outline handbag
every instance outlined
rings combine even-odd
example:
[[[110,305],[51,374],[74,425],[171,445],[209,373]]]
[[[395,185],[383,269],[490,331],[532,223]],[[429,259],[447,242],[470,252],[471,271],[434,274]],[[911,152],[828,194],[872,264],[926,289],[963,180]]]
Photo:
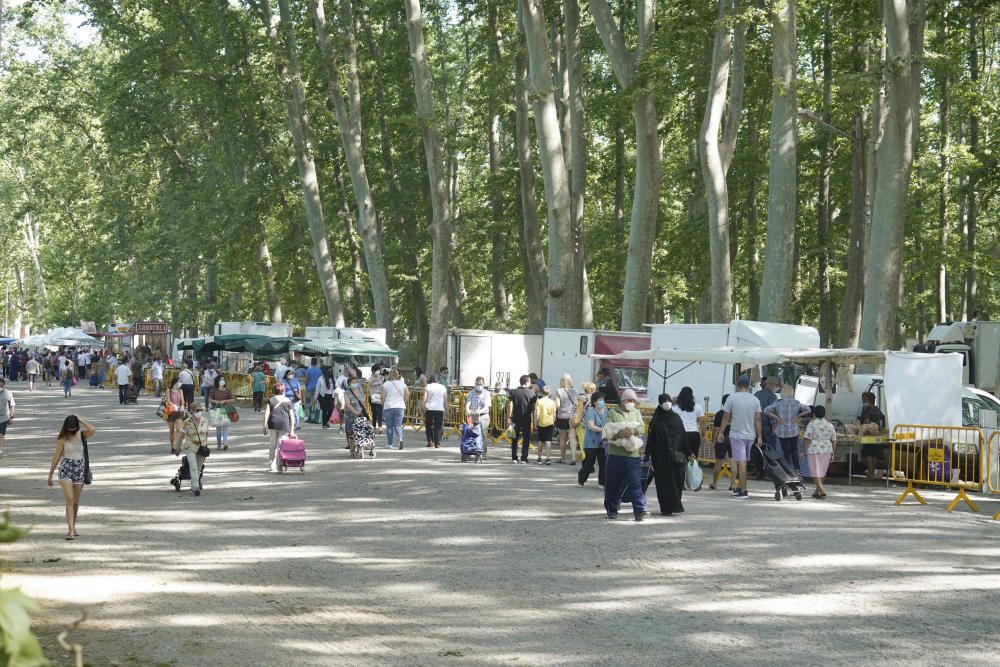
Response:
[[[173,404],[168,404],[165,398],[160,404],[157,409],[156,414],[159,418],[164,419],[169,415],[172,410],[166,406]]]
[[[341,416],[339,410],[335,407],[334,407],[330,416],[329,423],[333,425],[339,425],[341,422]]]
[[[77,386],[78,382],[78,380],[76,376],[74,374],[71,379],[71,386]]]
[[[84,484],[88,485],[92,484],[93,478],[90,466],[88,444],[86,439],[81,432],[81,440],[84,456]]]
[[[209,447],[205,445],[200,445],[197,451],[197,456],[206,458],[210,457],[211,451]]]
[[[688,490],[697,491],[701,489],[703,481],[703,474],[699,464],[695,461],[688,461],[685,477],[685,486]]]
[[[224,408],[212,408],[208,410],[208,425],[210,426],[217,427],[228,423],[228,417]]]

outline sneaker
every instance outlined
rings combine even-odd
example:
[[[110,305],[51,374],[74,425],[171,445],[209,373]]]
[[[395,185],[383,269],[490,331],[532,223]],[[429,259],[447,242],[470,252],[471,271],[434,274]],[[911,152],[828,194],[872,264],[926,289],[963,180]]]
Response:
[[[736,496],[737,499],[743,500],[747,500],[749,499],[749,495],[748,491],[745,490]]]
[[[582,482],[578,481],[578,485],[581,487],[583,487],[585,486],[585,482]]]
[[[511,460],[512,464],[517,464],[520,462],[516,458]]]
[[[385,449],[390,450],[395,450],[396,448],[390,445],[387,445],[385,448]]]
[[[546,459],[544,462],[544,463],[546,466],[551,465],[551,460]]]
[[[199,489],[194,489],[191,491],[191,495],[196,496],[200,496],[201,492],[201,490]]]
[[[650,517],[650,513],[647,511],[643,511],[643,512],[635,516],[635,521],[637,522],[641,522]]]
[[[223,450],[225,451],[229,449],[228,444],[224,444],[223,446]]]
[[[537,461],[536,459],[536,464],[541,464],[544,462],[540,459],[538,459]]]
[[[607,515],[607,519],[610,520],[616,520],[618,517],[617,513],[616,515]]]

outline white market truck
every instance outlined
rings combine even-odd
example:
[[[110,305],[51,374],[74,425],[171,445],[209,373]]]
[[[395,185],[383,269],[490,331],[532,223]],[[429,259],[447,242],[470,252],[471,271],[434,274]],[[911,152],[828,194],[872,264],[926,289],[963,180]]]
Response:
[[[387,338],[386,330],[382,328],[342,327],[318,326],[307,326],[305,329],[305,337],[312,339],[356,340],[375,341],[384,345],[386,344]]]
[[[819,330],[808,326],[740,320],[734,320],[728,323],[710,324],[660,324],[648,325],[651,330],[651,349],[663,348],[681,350],[729,347],[738,349],[747,348],[811,349],[820,347]],[[684,385],[692,387],[696,400],[702,403],[707,412],[714,412],[720,408],[722,396],[732,392],[739,372],[747,371],[734,364],[694,361],[687,362],[650,360],[649,394],[655,395],[663,391],[675,396]],[[762,374],[778,376],[783,383],[794,383],[799,375],[809,375],[816,371],[794,364],[783,364],[779,366],[763,368]]]
[[[604,369],[608,371],[607,385],[602,388],[609,402],[617,402],[621,392],[628,388],[635,390],[641,402],[645,402],[649,365],[646,360],[612,359],[599,360],[591,357],[592,354],[618,354],[622,352],[650,349],[651,335],[644,332],[620,332],[585,329],[548,328],[544,330],[541,370],[541,376],[551,387],[556,388],[562,375],[567,373],[572,379],[575,387],[579,389],[584,382],[594,380],[599,370]]]
[[[463,386],[474,386],[476,377],[483,376],[491,388],[497,381],[504,387],[516,388],[520,376],[534,372],[541,373],[543,336],[536,334],[521,334],[483,330],[453,329],[447,333],[446,363],[449,369],[451,383]],[[426,369],[428,374],[436,373],[438,369]]]
[[[242,334],[267,336],[277,338],[288,337],[292,336],[292,325],[283,323],[261,322],[217,322],[212,335],[221,335]]]
[[[975,321],[939,324],[932,328],[925,343],[914,346],[914,352],[948,353],[954,351],[963,355],[963,383],[1000,397],[1000,322],[990,321]]]

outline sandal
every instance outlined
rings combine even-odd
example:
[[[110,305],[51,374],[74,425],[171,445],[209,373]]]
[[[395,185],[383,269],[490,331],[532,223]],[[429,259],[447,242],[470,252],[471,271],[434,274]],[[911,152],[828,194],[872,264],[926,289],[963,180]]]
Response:
[[[67,535],[64,539],[67,541],[71,541],[75,540],[75,537],[71,534],[67,534]]]

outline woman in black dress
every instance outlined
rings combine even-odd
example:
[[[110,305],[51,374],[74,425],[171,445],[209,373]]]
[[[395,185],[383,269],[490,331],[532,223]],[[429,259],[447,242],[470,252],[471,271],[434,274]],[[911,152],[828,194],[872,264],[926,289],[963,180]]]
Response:
[[[649,424],[646,449],[653,465],[657,499],[660,507],[660,513],[667,516],[684,512],[682,501],[686,462],[695,458],[695,453],[690,451],[684,425],[679,415],[673,411],[671,397],[665,393],[658,396],[658,405]]]

